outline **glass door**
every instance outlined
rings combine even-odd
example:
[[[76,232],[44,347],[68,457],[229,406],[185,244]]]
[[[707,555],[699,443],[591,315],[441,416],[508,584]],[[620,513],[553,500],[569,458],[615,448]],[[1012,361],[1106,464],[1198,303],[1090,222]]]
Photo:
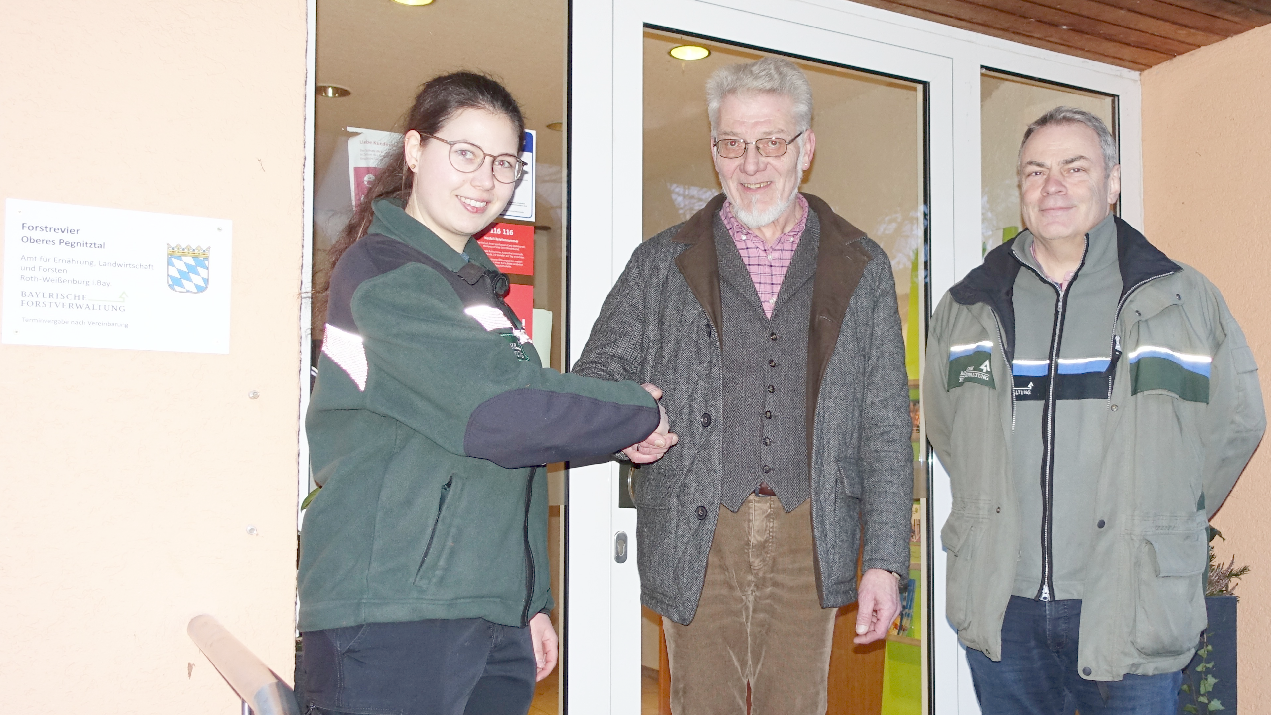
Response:
[[[577,358],[600,305],[634,248],[643,240],[688,218],[721,190],[711,160],[704,94],[705,79],[720,66],[776,54],[794,60],[809,78],[814,94],[817,155],[801,186],[880,243],[891,258],[907,345],[916,456],[926,455],[920,431],[917,381],[929,298],[928,262],[950,259],[953,233],[952,68],[951,59],[855,36],[848,22],[808,22],[802,2],[770,2],[752,10],[687,1],[655,0],[651,2],[574,4],[570,120],[570,356]],[[568,521],[566,704],[574,712],[666,712],[667,666],[659,631],[660,617],[639,605],[635,508],[624,497],[628,475],[613,463],[570,469]],[[913,599],[887,641],[865,649],[852,646],[853,606],[841,610],[832,659],[829,713],[871,711],[918,714],[927,710],[930,601],[925,458],[916,471],[911,573]],[[676,59],[669,52],[682,44],[705,48],[710,55],[697,61]],[[627,542],[626,559],[617,557],[616,539]]]

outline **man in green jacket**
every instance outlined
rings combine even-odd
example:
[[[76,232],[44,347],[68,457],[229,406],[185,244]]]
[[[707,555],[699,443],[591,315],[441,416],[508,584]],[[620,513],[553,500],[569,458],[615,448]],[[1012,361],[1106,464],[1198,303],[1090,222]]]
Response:
[[[1254,358],[1217,288],[1194,269],[1171,260],[1110,211],[1121,190],[1115,140],[1101,120],[1085,111],[1060,106],[1037,119],[1024,134],[1019,163],[1022,214],[1028,229],[994,251],[944,297],[931,320],[923,394],[928,436],[951,479],[954,507],[940,535],[948,555],[946,613],[964,645],[981,707],[984,713],[1124,713],[1175,713],[1181,677],[1206,624],[1204,597],[1208,519],[1223,502],[1263,434],[1265,419]]]

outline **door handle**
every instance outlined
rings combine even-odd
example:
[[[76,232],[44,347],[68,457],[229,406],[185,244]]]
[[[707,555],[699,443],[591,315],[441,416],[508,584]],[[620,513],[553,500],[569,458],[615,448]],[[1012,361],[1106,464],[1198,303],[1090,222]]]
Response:
[[[616,563],[625,563],[628,555],[628,537],[625,532],[621,531],[616,533],[614,543],[614,558]]]

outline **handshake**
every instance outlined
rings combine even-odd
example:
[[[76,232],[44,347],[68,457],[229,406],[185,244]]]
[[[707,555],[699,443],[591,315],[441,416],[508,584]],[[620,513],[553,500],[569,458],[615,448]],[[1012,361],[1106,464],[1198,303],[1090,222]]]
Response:
[[[621,451],[635,464],[646,464],[654,462],[663,457],[669,449],[678,442],[678,435],[669,431],[669,424],[667,415],[660,403],[663,391],[653,384],[646,383],[642,385],[659,403],[660,422],[656,430],[640,442]]]

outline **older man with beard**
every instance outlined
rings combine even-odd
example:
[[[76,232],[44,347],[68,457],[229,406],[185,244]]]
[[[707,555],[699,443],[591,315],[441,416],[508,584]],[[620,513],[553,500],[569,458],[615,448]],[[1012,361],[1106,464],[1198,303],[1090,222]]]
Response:
[[[785,59],[769,58],[720,68],[706,84],[713,157],[724,192],[686,222],[660,233],[638,248],[607,300],[574,373],[657,384],[678,442],[659,463],[640,467],[634,484],[643,603],[664,616],[670,661],[672,712],[745,714],[748,686],[754,715],[824,714],[835,608],[859,600],[856,643],[879,641],[899,610],[898,581],[907,570],[912,476],[911,426],[903,344],[891,265],[882,249],[818,198],[797,191],[816,150],[810,86],[800,70]],[[630,448],[627,456],[640,462],[642,450],[662,448],[655,442]],[[856,579],[863,536],[863,574]]]

